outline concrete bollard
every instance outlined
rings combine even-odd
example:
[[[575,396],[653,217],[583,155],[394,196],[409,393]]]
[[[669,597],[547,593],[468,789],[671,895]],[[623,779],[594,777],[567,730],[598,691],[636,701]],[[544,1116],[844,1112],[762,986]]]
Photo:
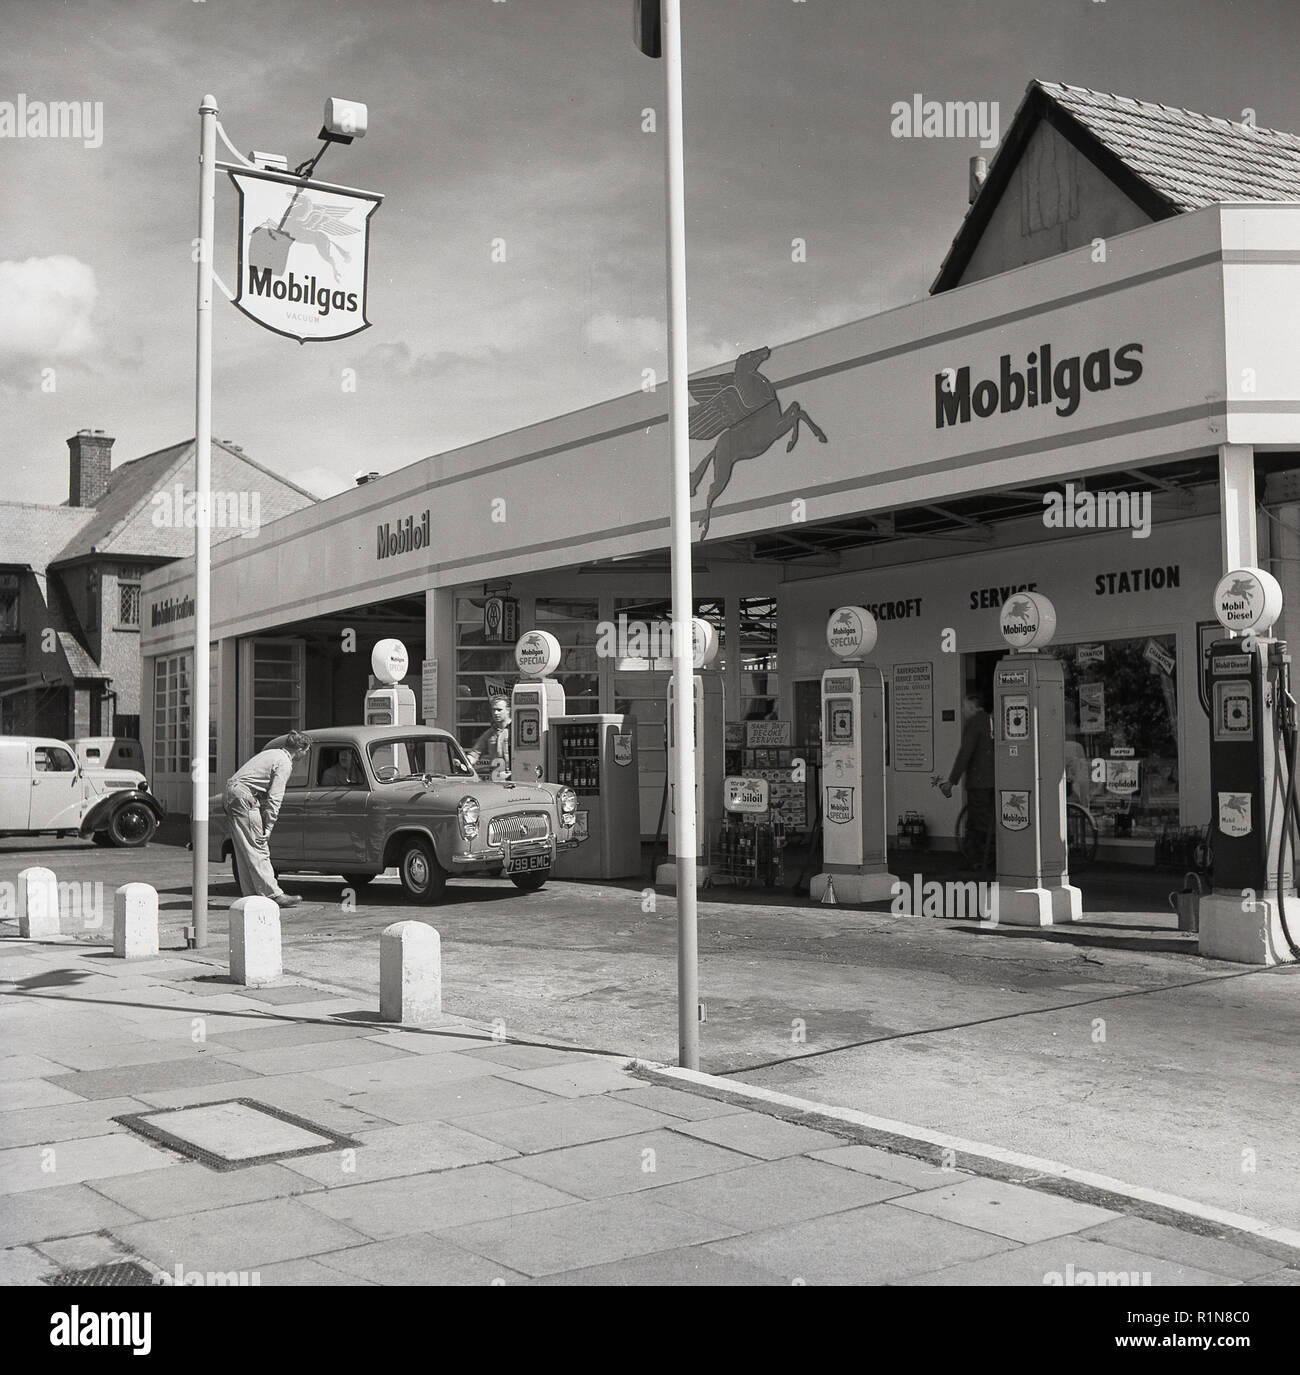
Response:
[[[260,895],[237,899],[230,909],[229,940],[229,963],[230,975],[234,982],[253,987],[265,985],[279,979],[283,972],[279,908],[272,899]]]
[[[20,936],[35,939],[56,936],[60,933],[59,904],[56,877],[53,871],[44,867],[31,867],[20,871],[18,878],[18,915]]]
[[[438,1020],[442,1012],[440,935],[436,929],[422,921],[408,920],[392,924],[383,930],[380,941],[380,1020],[417,1025]]]
[[[151,885],[140,882],[131,882],[117,888],[114,894],[113,949],[115,957],[127,959],[148,958],[159,954],[158,893]]]

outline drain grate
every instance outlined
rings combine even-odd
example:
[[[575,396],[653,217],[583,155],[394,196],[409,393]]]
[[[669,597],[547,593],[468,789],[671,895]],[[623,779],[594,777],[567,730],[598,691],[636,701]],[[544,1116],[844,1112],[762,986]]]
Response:
[[[229,1171],[288,1158],[359,1146],[358,1142],[329,1128],[255,1100],[239,1098],[120,1116],[112,1120],[215,1171]]]
[[[60,1287],[123,1287],[154,1286],[154,1273],[132,1260],[94,1266],[89,1268],[63,1270],[45,1278],[46,1285]]]

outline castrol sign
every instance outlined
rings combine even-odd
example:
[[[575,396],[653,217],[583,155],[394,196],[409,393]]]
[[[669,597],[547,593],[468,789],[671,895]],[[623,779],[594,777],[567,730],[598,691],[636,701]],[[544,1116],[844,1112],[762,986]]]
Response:
[[[873,615],[862,606],[851,605],[837,608],[828,619],[826,634],[827,645],[841,659],[849,659],[868,654],[875,648],[877,641],[877,624]]]
[[[1276,578],[1265,570],[1251,567],[1231,571],[1220,580],[1215,590],[1214,603],[1216,617],[1226,629],[1241,633],[1248,631],[1264,632],[1271,628],[1281,614],[1283,597],[1281,588]]]
[[[1037,592],[1021,591],[1008,597],[999,611],[999,629],[1002,637],[1012,649],[1020,650],[1035,649],[1050,643],[1055,634],[1057,623],[1055,608],[1048,598]]]

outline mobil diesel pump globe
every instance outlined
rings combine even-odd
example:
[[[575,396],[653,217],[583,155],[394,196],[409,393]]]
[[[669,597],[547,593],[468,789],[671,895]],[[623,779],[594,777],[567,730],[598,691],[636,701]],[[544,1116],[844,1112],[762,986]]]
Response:
[[[381,682],[391,685],[399,683],[406,676],[409,666],[409,657],[405,646],[399,639],[389,638],[377,642],[372,652],[371,663],[372,672]]]
[[[868,610],[861,606],[850,605],[835,609],[828,620],[826,631],[827,643],[832,652],[841,658],[848,659],[871,653],[876,646],[878,633],[876,620]]]
[[[1002,637],[1011,648],[1017,650],[1035,649],[1050,643],[1055,634],[1057,623],[1055,608],[1047,597],[1038,592],[1022,591],[1013,594],[1006,599],[999,612],[999,627]]]
[[[524,675],[535,678],[544,677],[554,672],[561,660],[561,648],[555,636],[547,631],[533,630],[522,635],[516,644],[515,657],[517,666]]]
[[[1273,575],[1259,568],[1249,567],[1228,572],[1219,582],[1215,592],[1215,612],[1220,623],[1231,632],[1266,631],[1272,627],[1281,613],[1283,598],[1281,587]]]
[[[708,666],[715,660],[718,650],[718,638],[716,626],[698,617],[691,620],[692,645],[692,655],[693,667],[697,670]]]

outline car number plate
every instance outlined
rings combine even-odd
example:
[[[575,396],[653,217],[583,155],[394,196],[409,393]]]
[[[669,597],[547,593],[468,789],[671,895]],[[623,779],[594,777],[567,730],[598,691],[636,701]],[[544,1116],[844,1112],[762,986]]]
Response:
[[[550,855],[546,853],[513,857],[503,866],[503,871],[508,874],[521,873],[546,869],[550,867]]]

